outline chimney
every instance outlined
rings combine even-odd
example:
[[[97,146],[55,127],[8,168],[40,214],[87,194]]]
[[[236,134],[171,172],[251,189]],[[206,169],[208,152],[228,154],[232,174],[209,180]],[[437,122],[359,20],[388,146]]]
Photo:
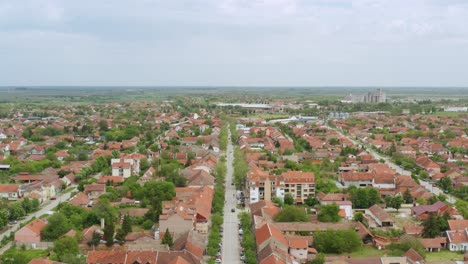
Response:
[[[105,227],[105,219],[103,218],[101,218],[101,229],[103,230]]]

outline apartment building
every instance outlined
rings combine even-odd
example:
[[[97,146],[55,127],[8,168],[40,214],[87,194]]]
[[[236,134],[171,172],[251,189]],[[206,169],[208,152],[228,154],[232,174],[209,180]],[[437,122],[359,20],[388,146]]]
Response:
[[[277,197],[284,199],[284,196],[288,193],[294,197],[296,203],[301,204],[308,197],[315,197],[315,176],[312,172],[292,171],[285,172],[280,175],[270,175],[258,168],[252,168],[249,173],[247,186],[249,194],[250,203],[253,203],[265,200],[270,202],[272,198]]]

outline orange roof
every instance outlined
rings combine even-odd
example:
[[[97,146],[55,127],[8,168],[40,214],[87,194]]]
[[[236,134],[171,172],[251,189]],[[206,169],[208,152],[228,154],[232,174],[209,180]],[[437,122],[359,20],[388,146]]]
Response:
[[[80,192],[74,196],[69,200],[69,204],[77,206],[80,206],[88,204],[90,200],[89,199],[87,195],[82,192]]]
[[[127,257],[125,263],[129,263],[131,264],[136,263],[155,264],[156,264],[157,257],[158,253],[157,251],[128,251],[127,253]]]
[[[168,263],[171,264],[190,264],[189,262],[180,256],[178,256],[170,262]]]
[[[308,183],[314,183],[315,181],[315,176],[313,172],[292,171],[286,171],[288,172],[284,172],[282,175],[284,178],[286,183],[293,183],[297,182]]]
[[[449,230],[465,230],[463,229],[468,228],[468,220],[448,220]]]
[[[0,193],[9,193],[18,192],[19,186],[18,184],[0,184]]]
[[[288,245],[288,242],[282,233],[274,224],[270,223],[267,223],[257,230],[255,235],[256,237],[257,246],[261,246],[260,245],[271,237],[275,238],[275,239],[281,243],[286,246]]]
[[[39,219],[35,219],[35,220],[31,222],[22,228],[26,228],[30,230],[37,235],[40,235],[41,230],[44,228],[45,228],[46,224],[43,220]]]
[[[92,264],[107,263],[124,264],[125,262],[126,252],[122,251],[90,251],[89,253],[88,251],[87,262],[85,263]]]
[[[303,236],[288,236],[287,238],[289,245],[290,248],[294,248],[296,249],[301,248],[299,249],[304,249],[308,248],[310,238]]]

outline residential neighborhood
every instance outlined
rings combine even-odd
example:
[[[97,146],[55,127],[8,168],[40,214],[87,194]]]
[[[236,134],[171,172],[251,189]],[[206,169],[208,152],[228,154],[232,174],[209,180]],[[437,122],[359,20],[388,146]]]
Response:
[[[304,104],[278,100],[272,108],[248,106],[246,114],[239,106],[211,105],[205,108],[194,102],[131,102],[18,109],[0,120],[0,198],[1,259],[5,263],[15,263],[14,259],[23,259],[20,263],[140,263],[310,263],[314,264],[365,263],[456,263],[451,261],[468,261],[467,141],[466,114],[445,117],[423,114],[406,115],[383,112],[360,112],[330,117],[329,111],[336,106],[314,107],[320,118],[303,115],[279,119],[272,111],[302,111]]]

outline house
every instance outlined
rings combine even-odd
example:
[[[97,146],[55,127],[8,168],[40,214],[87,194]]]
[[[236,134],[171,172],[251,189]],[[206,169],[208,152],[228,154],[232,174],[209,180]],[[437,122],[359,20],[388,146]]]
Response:
[[[468,250],[468,228],[463,229],[465,230],[452,230],[446,231],[447,240],[448,242],[447,246],[450,251],[463,251],[467,252]]]
[[[410,263],[411,264],[419,264],[424,263],[424,259],[418,252],[411,248],[404,254],[403,253],[403,257],[407,257]]]
[[[306,236],[286,236],[286,238],[288,242],[288,253],[295,259],[301,261],[303,261],[307,260],[308,255],[309,243],[311,240],[311,238]]]
[[[195,210],[188,205],[182,201],[178,202],[167,201],[169,202],[163,202],[163,211],[159,218],[159,224],[161,233],[167,230],[173,234],[173,240],[178,238],[185,233],[190,231],[190,230],[194,229]]]
[[[441,172],[441,169],[439,165],[427,157],[423,155],[417,158],[416,159],[416,164],[420,167],[424,169],[431,175],[437,174]]]
[[[415,149],[413,147],[409,146],[397,146],[396,149],[396,151],[407,157],[410,157],[415,158],[417,153]]]
[[[41,242],[41,230],[45,228],[46,224],[46,222],[40,219],[36,219],[19,229],[15,234],[15,242],[30,243],[36,243]]]
[[[411,208],[412,215],[418,219],[418,220],[422,220],[426,219],[429,215],[429,214],[433,213],[437,215],[442,215],[446,212],[448,212],[450,216],[452,216],[458,214],[458,213],[455,209],[448,205],[440,201],[437,201],[437,202],[431,205],[422,205],[416,206]]]
[[[371,207],[370,208],[365,210],[367,215],[369,215],[372,219],[377,225],[379,227],[393,227],[395,221],[394,220],[388,213],[379,206],[376,204]],[[370,227],[373,224],[369,224]]]
[[[98,183],[103,184],[108,184],[115,185],[123,183],[124,179],[124,177],[122,176],[102,176],[98,178]]]
[[[450,251],[468,251],[468,220],[448,220],[449,229],[446,233],[447,235],[448,247]]]
[[[127,252],[123,251],[89,251],[87,256],[86,263],[89,264],[125,264],[125,260],[126,258]]]
[[[20,190],[20,186],[17,184],[0,184],[0,198],[3,198],[9,200],[15,200],[19,199],[22,195],[22,194]]]
[[[351,186],[352,185],[359,187],[369,187],[373,185],[374,174],[369,172],[356,172],[352,171],[350,172],[344,172],[340,173],[340,181],[346,188]]]
[[[88,207],[90,200],[87,195],[82,192],[79,192],[68,201],[68,203],[75,206],[84,207]]]
[[[105,184],[101,184],[93,183],[84,186],[84,193],[91,199],[95,199],[99,197],[103,194],[106,193],[106,186]]]
[[[255,231],[255,235],[257,247],[257,250],[260,251],[266,247],[267,245],[271,245],[282,250],[288,252],[289,244],[282,232],[272,223],[267,223]]]
[[[442,249],[445,248],[446,242],[447,244],[447,239],[444,237],[438,237],[434,238],[421,238],[420,241],[426,251],[431,252],[438,252]]]
[[[463,230],[467,228],[468,228],[468,220],[464,219],[465,220],[448,220],[449,230]]]

